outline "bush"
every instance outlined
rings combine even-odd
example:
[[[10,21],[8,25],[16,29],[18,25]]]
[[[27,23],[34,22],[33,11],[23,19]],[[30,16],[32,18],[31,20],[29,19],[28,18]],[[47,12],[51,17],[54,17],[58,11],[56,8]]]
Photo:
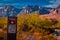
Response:
[[[17,22],[18,24],[17,23],[18,27],[17,31],[18,31],[17,35],[19,36],[21,33],[21,35],[25,34],[25,35],[29,34],[29,36],[31,32],[32,33],[39,31],[38,32],[42,34],[40,35],[46,36],[44,35],[48,35],[49,32],[52,32],[48,29],[52,29],[52,25],[53,25],[51,21],[47,19],[40,19],[39,14],[35,13],[30,13],[32,14],[22,14],[19,16],[18,17],[17,21],[18,20]],[[18,36],[18,38],[19,38],[19,37]],[[23,37],[22,36],[22,38],[23,38]]]

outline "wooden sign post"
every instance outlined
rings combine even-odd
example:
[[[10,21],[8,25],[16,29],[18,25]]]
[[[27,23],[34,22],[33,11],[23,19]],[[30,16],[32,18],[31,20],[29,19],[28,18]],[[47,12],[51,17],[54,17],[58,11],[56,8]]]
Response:
[[[8,22],[7,33],[7,40],[16,40],[16,36],[17,30],[17,17],[8,17]]]

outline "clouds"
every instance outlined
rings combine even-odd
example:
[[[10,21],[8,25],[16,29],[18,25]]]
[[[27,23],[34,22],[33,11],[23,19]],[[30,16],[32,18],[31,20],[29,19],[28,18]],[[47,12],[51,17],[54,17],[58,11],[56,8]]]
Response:
[[[18,7],[19,6],[20,7],[24,7],[26,5],[38,5],[48,7],[58,7],[56,6],[60,5],[60,0],[0,0],[0,6],[11,5]]]
[[[60,0],[53,0],[49,1],[50,4],[49,5],[45,5],[45,7],[51,7],[56,8],[59,4],[60,6]]]
[[[55,4],[60,4],[60,0],[52,0],[48,2]]]
[[[3,6],[7,5],[11,5],[16,7],[20,6],[18,7],[23,7],[27,5],[28,5],[32,4],[30,5],[39,4],[39,1],[36,0],[1,0],[0,3],[0,7]],[[37,1],[37,3],[35,2]]]

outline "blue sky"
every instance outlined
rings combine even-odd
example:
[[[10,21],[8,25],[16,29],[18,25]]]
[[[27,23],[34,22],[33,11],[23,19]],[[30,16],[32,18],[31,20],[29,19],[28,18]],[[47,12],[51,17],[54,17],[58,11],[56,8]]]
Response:
[[[10,5],[14,6],[18,8],[21,8],[28,5],[39,5],[45,7],[58,7],[56,6],[60,5],[60,0],[0,0],[0,8],[1,8],[6,5]]]

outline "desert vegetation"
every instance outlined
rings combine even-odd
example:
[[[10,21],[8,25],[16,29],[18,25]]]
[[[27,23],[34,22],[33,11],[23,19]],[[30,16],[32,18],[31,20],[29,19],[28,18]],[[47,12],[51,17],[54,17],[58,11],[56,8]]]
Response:
[[[34,12],[29,14],[24,13],[22,14],[17,17],[17,40],[57,40],[56,36],[53,34],[54,30],[54,28],[60,28],[60,21],[55,20],[55,21],[51,19],[52,20],[50,20],[46,18],[42,19],[39,17],[39,13],[35,12],[37,13]],[[6,29],[7,31],[7,25],[8,23],[7,18],[0,18],[0,37],[4,37],[5,40],[6,40],[7,34],[6,36],[7,32]]]
[[[57,21],[51,20],[46,19],[48,18],[42,19],[40,18],[38,13],[32,13],[30,14],[22,14],[19,16],[18,17],[17,21],[18,19],[17,24],[18,22],[17,28],[17,32],[18,30],[17,35],[17,40],[57,40],[55,36],[54,34],[53,36],[54,28],[59,28],[60,26],[59,27],[60,22],[56,20]]]

